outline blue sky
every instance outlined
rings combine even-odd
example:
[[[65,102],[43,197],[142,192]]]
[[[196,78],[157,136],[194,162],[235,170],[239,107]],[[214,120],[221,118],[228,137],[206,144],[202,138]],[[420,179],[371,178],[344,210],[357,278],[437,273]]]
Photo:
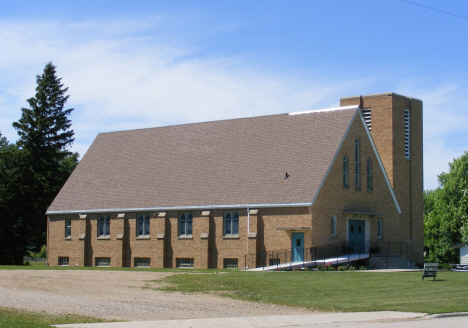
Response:
[[[56,65],[58,75],[69,89],[68,107],[76,108],[71,117],[76,139],[72,149],[83,155],[98,133],[119,130],[299,111],[337,106],[341,97],[387,92],[394,92],[424,100],[424,189],[433,189],[438,186],[437,175],[448,170],[448,163],[468,150],[468,37],[468,1],[417,0],[412,2],[464,17],[460,18],[399,0],[259,1],[27,1],[16,2],[0,0],[0,132],[13,142],[18,136],[10,124],[20,118],[20,108],[28,106],[26,100],[35,95],[35,78],[50,60]]]

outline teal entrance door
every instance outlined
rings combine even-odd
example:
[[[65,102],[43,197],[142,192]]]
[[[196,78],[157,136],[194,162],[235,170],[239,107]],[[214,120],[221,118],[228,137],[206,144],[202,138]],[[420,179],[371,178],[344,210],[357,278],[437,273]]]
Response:
[[[364,253],[365,247],[365,221],[363,220],[349,220],[349,237],[348,239],[351,247],[353,247],[353,253],[357,253],[361,254]]]
[[[292,235],[292,262],[302,262],[304,259],[304,233],[302,232],[293,232]]]

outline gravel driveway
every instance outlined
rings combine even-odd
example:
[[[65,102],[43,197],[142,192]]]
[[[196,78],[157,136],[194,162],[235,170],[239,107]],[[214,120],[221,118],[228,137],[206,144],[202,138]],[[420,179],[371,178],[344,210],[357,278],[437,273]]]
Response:
[[[175,292],[169,293],[151,289],[161,286],[160,279],[177,273],[167,272],[152,272],[57,270],[0,270],[0,307],[16,308],[32,311],[44,311],[50,313],[71,313],[116,320],[154,320],[204,318],[238,317],[290,314],[310,314],[314,312],[293,308],[234,300],[213,295],[198,294],[194,295]]]

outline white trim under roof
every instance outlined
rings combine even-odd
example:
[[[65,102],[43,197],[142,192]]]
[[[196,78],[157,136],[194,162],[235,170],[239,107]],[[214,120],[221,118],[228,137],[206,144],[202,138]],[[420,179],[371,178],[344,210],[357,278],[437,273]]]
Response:
[[[312,202],[304,202],[300,203],[285,203],[263,204],[242,204],[220,205],[183,206],[165,207],[132,208],[121,208],[99,209],[77,210],[49,211],[46,212],[46,215],[71,214],[79,214],[84,213],[89,214],[93,213],[136,212],[144,212],[153,211],[157,212],[164,211],[202,210],[223,209],[240,209],[253,207],[254,208],[274,208],[283,207],[281,208],[290,207],[308,207],[312,206]]]
[[[350,109],[355,109],[359,108],[359,105],[349,105],[351,106],[346,106],[330,108],[322,109],[311,110],[298,112],[292,112],[287,115],[296,115],[314,113],[321,112],[325,112],[341,110]]]

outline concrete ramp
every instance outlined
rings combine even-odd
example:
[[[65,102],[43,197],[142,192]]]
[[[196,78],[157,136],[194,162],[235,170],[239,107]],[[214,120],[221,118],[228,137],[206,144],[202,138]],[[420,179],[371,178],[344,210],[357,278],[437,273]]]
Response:
[[[310,261],[296,262],[283,263],[283,264],[260,267],[246,270],[251,271],[274,271],[284,269],[292,269],[309,267],[313,267],[323,265],[334,265],[343,264],[351,262],[369,258],[369,254],[351,254],[349,255],[329,258]]]

